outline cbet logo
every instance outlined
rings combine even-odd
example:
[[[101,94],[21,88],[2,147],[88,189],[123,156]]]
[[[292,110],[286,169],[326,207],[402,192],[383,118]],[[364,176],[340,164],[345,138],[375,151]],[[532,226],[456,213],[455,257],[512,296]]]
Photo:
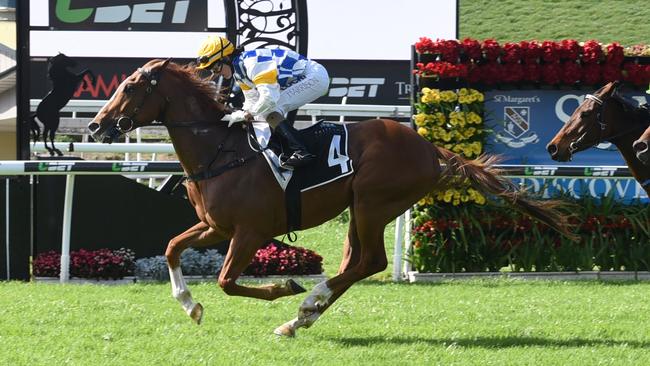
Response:
[[[128,163],[113,163],[112,166],[112,171],[117,172],[144,172],[148,164],[146,163],[142,163],[130,162]]]
[[[334,77],[331,81],[331,87],[328,94],[328,97],[376,97],[379,86],[385,84],[385,78],[349,78]]]
[[[533,167],[526,167],[524,172],[526,176],[553,176],[555,175],[558,168],[551,167],[535,166]]]
[[[74,166],[74,163],[69,163],[41,162],[39,163],[38,164],[38,171],[62,172],[71,171],[73,166]]]
[[[587,167],[584,172],[585,176],[602,177],[613,177],[615,174],[617,170],[616,168],[596,167],[592,167],[594,168]]]
[[[182,24],[186,22],[190,2],[189,0],[169,1],[162,1],[134,4],[127,4],[96,7],[80,7],[72,4],[73,0],[56,0],[55,11],[56,18],[61,22],[74,24],[88,21],[94,15],[91,22],[99,24],[112,24],[125,22],[143,24],[141,23],[158,24],[163,23],[163,19],[171,19],[171,24]]]

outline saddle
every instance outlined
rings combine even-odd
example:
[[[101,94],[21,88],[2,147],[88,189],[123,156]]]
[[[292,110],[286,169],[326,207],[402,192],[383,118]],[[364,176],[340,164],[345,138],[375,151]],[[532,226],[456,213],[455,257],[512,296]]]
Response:
[[[301,193],[332,182],[353,173],[354,169],[352,161],[348,155],[348,133],[346,125],[320,121],[310,127],[296,131],[309,151],[317,156],[313,162],[306,166],[293,170],[283,169],[280,165],[280,157],[283,152],[289,152],[288,148],[278,136],[273,135],[267,123],[260,123],[254,122],[249,125],[249,143],[252,149],[262,153],[278,183],[285,193],[285,198],[287,210],[288,232],[301,229],[301,206],[300,197]]]

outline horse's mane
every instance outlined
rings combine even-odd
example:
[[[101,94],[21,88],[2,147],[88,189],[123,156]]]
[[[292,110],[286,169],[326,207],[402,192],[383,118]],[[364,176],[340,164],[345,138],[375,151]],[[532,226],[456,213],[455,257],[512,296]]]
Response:
[[[180,79],[185,81],[190,85],[190,89],[194,91],[194,95],[199,103],[206,106],[223,112],[225,108],[223,104],[217,101],[224,96],[210,79],[201,78],[198,74],[194,64],[181,65],[176,63],[170,62],[165,69],[170,72]]]
[[[650,124],[650,109],[647,104],[639,106],[634,100],[623,95],[619,89],[619,84],[609,85],[614,83],[608,83],[597,91],[595,94],[601,97],[606,93],[610,93],[610,97],[621,105],[624,113],[632,118],[636,119],[639,122],[646,125]]]

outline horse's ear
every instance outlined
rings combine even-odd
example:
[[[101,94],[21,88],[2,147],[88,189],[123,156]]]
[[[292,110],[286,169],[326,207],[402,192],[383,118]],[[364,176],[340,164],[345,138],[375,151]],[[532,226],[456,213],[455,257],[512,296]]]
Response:
[[[161,66],[161,68],[166,68],[170,62],[171,62],[172,58],[167,58],[163,63]]]

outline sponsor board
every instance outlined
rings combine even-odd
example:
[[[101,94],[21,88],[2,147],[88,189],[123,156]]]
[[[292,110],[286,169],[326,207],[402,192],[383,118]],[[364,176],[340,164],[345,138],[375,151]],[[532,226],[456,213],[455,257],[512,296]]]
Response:
[[[623,159],[612,143],[602,143],[597,146],[575,154],[571,162],[559,163],[552,160],[546,150],[546,146],[569,119],[574,110],[583,102],[587,91],[567,90],[493,90],[485,93],[486,125],[494,131],[486,148],[486,152],[502,155],[505,159],[504,163],[510,164],[543,165],[620,166],[626,165]],[[650,102],[650,97],[640,90],[623,94],[639,103]],[[608,176],[609,171],[594,167],[591,176]]]

